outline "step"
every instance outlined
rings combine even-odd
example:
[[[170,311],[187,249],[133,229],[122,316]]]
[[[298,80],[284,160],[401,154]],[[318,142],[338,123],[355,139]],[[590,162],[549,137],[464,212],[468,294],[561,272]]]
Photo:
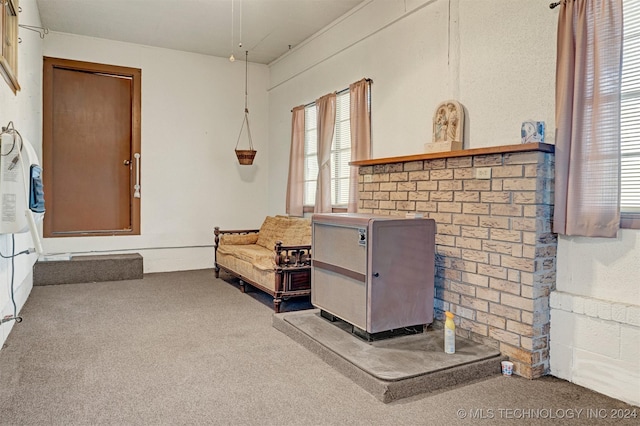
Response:
[[[384,403],[449,387],[456,386],[490,376],[501,374],[500,361],[507,359],[496,349],[456,336],[456,354],[445,354],[443,349],[444,341],[442,330],[432,330],[422,333],[368,342],[355,335],[341,322],[334,323],[322,317],[318,309],[310,310],[275,314],[273,318],[273,326],[312,352]]]
[[[49,285],[79,283],[113,281],[139,279],[143,279],[143,257],[138,253],[128,254],[88,255],[71,256],[69,260],[38,260],[35,264],[33,270],[34,285]]]

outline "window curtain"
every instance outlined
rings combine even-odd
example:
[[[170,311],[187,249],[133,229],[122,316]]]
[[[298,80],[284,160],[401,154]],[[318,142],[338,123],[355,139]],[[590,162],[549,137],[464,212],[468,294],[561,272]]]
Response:
[[[286,213],[291,216],[303,216],[304,192],[304,166],[305,118],[305,105],[295,107],[292,111],[292,119],[291,142],[286,202]]]
[[[565,0],[561,6],[558,24],[556,84],[555,206],[554,211],[554,232],[561,234],[594,237],[615,237],[620,223],[620,92],[621,85],[623,28],[622,0]]]
[[[328,213],[332,212],[331,188],[331,148],[334,132],[336,112],[336,93],[331,93],[316,100],[317,116],[318,162],[319,169],[317,183],[316,196],[314,210],[315,213]]]
[[[350,94],[350,122],[351,144],[351,161],[364,160],[369,159],[371,154],[371,132],[368,95],[370,82],[366,78],[354,83],[349,86]],[[350,166],[349,187],[349,198],[347,208],[347,212],[352,213],[357,212],[358,202],[358,166]]]

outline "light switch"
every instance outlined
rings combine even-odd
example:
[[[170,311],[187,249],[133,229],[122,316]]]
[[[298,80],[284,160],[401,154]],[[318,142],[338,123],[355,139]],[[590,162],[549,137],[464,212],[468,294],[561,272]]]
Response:
[[[482,168],[476,168],[475,171],[475,175],[476,179],[491,179],[491,168],[489,167],[486,167]]]

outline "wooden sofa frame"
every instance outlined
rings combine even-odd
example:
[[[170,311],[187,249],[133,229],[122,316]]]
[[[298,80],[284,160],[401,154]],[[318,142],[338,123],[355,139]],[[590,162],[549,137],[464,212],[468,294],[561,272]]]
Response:
[[[217,263],[217,251],[219,244],[220,236],[224,234],[257,234],[259,229],[239,230],[222,230],[218,227],[214,227],[214,233],[215,237],[214,244],[215,278],[219,278],[219,273],[221,269],[239,279],[240,289],[243,293],[247,292],[246,283],[273,296],[273,306],[275,313],[279,313],[282,301],[290,298],[311,295],[311,245],[284,246],[282,241],[277,241],[274,248],[275,291],[255,282],[239,273]]]

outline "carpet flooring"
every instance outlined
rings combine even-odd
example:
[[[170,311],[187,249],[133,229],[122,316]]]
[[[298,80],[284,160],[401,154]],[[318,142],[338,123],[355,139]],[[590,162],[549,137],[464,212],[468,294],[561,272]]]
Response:
[[[638,424],[638,419],[614,420],[611,414],[639,409],[551,376],[532,381],[517,377],[495,377],[452,388],[384,404],[284,334],[272,327],[271,299],[261,292],[242,294],[233,279],[215,279],[212,270],[148,274],[140,280],[35,287],[21,314],[24,322],[16,324],[0,354],[0,425],[193,425],[197,424],[244,425],[389,425],[509,424],[519,420],[526,424],[551,421],[555,424]],[[284,303],[284,310],[303,308],[306,301]]]

